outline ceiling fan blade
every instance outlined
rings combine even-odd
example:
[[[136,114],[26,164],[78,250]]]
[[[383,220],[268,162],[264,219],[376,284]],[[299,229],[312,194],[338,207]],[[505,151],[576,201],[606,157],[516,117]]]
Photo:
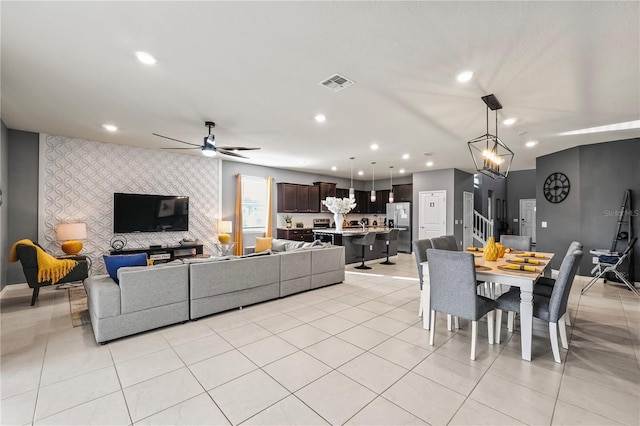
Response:
[[[159,149],[172,150],[180,150],[197,149],[202,147],[191,147],[187,148],[177,147],[172,148],[166,147],[162,147]]]
[[[167,139],[182,143],[194,146],[195,147],[199,147],[202,145],[199,145],[183,141],[165,136],[159,134],[153,133],[152,133],[153,135]]]
[[[222,154],[232,156],[241,158],[248,159],[248,157],[241,155],[231,151],[227,151],[227,150],[221,148],[217,148],[217,152]]]
[[[217,148],[231,151],[258,150],[262,148],[255,148],[243,147],[223,146],[218,146]]]

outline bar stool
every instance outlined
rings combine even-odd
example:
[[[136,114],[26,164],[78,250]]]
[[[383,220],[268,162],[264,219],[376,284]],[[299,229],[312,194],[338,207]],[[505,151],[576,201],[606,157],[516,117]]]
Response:
[[[385,241],[386,246],[386,250],[381,253],[386,253],[386,261],[379,263],[385,265],[394,265],[395,263],[389,261],[389,257],[390,243],[392,241],[397,241],[399,232],[399,229],[391,229],[389,232],[385,233],[376,234],[376,239],[379,240]]]
[[[356,245],[362,245],[362,261],[361,265],[354,267],[357,269],[371,269],[371,267],[365,265],[365,246],[373,245],[376,237],[376,232],[370,232],[365,235],[361,237],[352,238],[352,243]]]

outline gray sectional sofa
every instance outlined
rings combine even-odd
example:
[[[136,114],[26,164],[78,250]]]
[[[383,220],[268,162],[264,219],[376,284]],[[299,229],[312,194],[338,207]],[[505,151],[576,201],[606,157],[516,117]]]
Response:
[[[99,343],[148,330],[189,320],[189,265],[179,264],[168,264],[151,267],[125,267],[118,270],[119,285],[107,275],[92,276],[84,280],[84,286],[87,293],[87,301],[91,322],[96,340]]]
[[[156,265],[152,267],[125,267],[118,270],[119,285],[107,275],[92,276],[85,280],[84,285],[87,292],[89,311],[96,341],[100,343],[160,327],[202,317],[231,309],[245,306],[344,281],[345,276],[344,247],[336,246],[303,248],[289,244],[286,251],[235,258],[194,259],[185,263]]]

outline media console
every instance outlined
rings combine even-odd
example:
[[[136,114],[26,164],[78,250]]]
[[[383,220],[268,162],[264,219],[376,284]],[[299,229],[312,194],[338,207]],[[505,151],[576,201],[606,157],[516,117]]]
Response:
[[[122,255],[140,253],[147,253],[149,259],[153,259],[155,263],[163,263],[182,258],[189,257],[193,257],[203,254],[203,244],[186,244],[184,245],[180,245],[161,247],[138,248],[115,250],[110,251],[110,255]]]

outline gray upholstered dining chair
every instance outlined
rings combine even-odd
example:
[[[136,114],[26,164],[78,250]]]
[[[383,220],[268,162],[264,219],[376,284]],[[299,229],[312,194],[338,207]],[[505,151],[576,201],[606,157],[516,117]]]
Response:
[[[451,235],[443,235],[445,236],[436,237],[431,239],[431,242],[433,249],[452,251],[458,251],[457,243],[455,241],[455,237]],[[447,315],[447,330],[452,332],[452,315]],[[460,328],[459,319],[454,316],[453,319],[453,327]]]
[[[532,242],[530,236],[509,235],[502,235],[500,238],[500,243],[506,248],[511,248],[517,250],[527,251],[531,251],[532,247]]]
[[[433,248],[436,249],[454,251],[458,251],[460,250],[457,244],[455,236],[451,235],[445,235],[431,239]]]
[[[472,322],[472,338],[470,360],[476,360],[477,323],[483,316],[487,315],[488,323],[488,336],[489,344],[493,344],[494,336],[494,310],[497,304],[494,300],[478,295],[476,289],[476,276],[474,256],[470,253],[445,250],[429,249],[427,252],[431,295],[430,299],[431,309],[430,344],[434,346],[436,312],[446,313]]]
[[[540,277],[536,282],[533,289],[533,293],[536,294],[548,297],[550,297],[555,283],[556,279],[549,277]],[[565,255],[565,257],[575,250],[579,250],[582,251],[583,247],[582,243],[577,241],[573,241],[570,245]],[[566,315],[565,320],[567,326],[571,326],[570,315]]]
[[[431,239],[422,239],[420,240],[414,240],[412,243],[413,250],[415,257],[419,280],[420,292],[420,302],[418,316],[423,317],[423,325],[425,329],[429,329],[429,314],[430,308],[426,303],[426,296],[424,288],[424,277],[422,263],[427,261],[427,250],[432,248]]]
[[[550,341],[555,362],[561,363],[557,339],[558,329],[560,330],[560,335],[563,347],[568,350],[568,343],[565,324],[565,317],[570,290],[578,267],[583,255],[583,251],[575,250],[565,256],[562,263],[550,297],[534,294],[533,301],[533,316],[549,322]],[[500,343],[502,310],[520,312],[520,288],[513,287],[506,293],[497,298],[495,302],[498,310],[496,320],[496,343]]]

